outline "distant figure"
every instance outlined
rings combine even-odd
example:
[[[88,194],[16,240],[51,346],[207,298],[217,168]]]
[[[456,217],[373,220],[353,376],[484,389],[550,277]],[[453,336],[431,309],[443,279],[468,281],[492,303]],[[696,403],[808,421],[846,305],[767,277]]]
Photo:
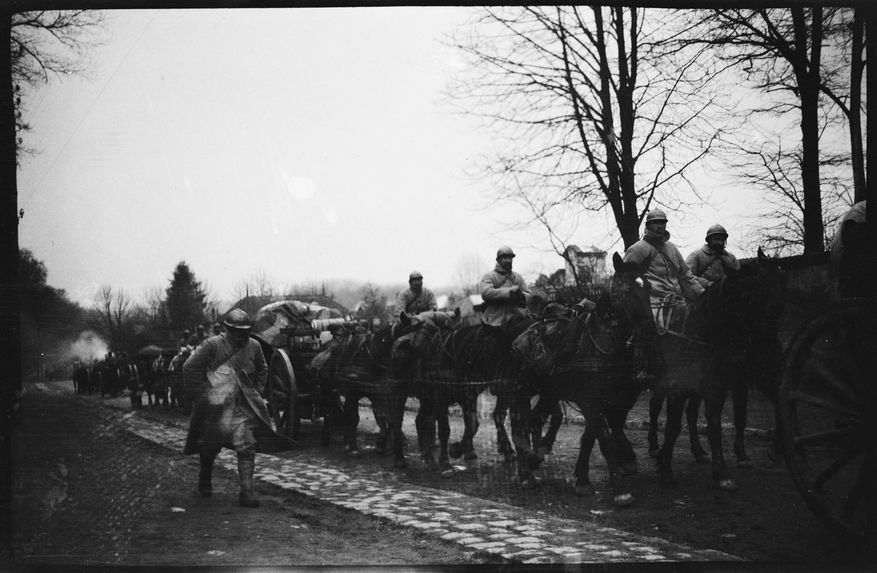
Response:
[[[259,502],[254,498],[253,481],[256,452],[275,452],[291,449],[294,445],[293,441],[278,435],[273,431],[265,403],[260,394],[266,385],[268,368],[259,342],[249,337],[251,325],[249,317],[243,310],[233,309],[224,320],[226,330],[223,335],[209,338],[197,348],[185,363],[183,369],[186,388],[201,390],[193,406],[184,454],[200,453],[199,493],[206,498],[212,495],[212,469],[216,457],[223,446],[237,452],[240,491],[239,504],[243,507],[259,507]]]
[[[495,269],[483,276],[480,282],[481,294],[485,306],[482,318],[482,322],[491,326],[504,327],[514,323],[528,316],[527,307],[531,294],[522,276],[512,270],[513,260],[516,255],[510,247],[504,246],[497,250]]]
[[[421,273],[415,270],[410,273],[409,278],[409,288],[399,293],[394,314],[397,321],[402,312],[409,314],[417,314],[424,311],[433,310],[437,310],[437,306],[436,299],[432,291],[423,287],[423,277]]]
[[[191,336],[191,331],[186,328],[183,332],[181,337],[178,342],[178,348],[182,349],[190,345],[188,342]]]
[[[198,347],[207,337],[204,325],[196,325],[196,332],[189,337],[187,341],[188,346],[193,347]]]
[[[222,334],[222,327],[221,323],[217,322],[213,324],[212,331],[214,336]]]
[[[739,270],[740,265],[736,257],[726,249],[728,234],[723,225],[715,224],[708,229],[705,239],[706,243],[699,249],[694,251],[686,258],[686,262],[698,282],[705,287],[725,277],[728,269]]]

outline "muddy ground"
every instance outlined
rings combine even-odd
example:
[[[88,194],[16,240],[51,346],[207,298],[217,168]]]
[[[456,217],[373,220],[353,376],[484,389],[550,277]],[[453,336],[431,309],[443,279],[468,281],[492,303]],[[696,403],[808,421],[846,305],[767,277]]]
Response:
[[[260,484],[264,507],[249,511],[235,506],[235,478],[228,471],[212,500],[193,499],[196,459],[178,461],[157,446],[146,444],[129,435],[94,435],[108,408],[129,409],[125,397],[103,400],[93,396],[75,406],[59,398],[50,399],[26,420],[23,430],[19,507],[30,508],[19,515],[19,555],[41,554],[42,559],[91,560],[96,546],[105,562],[157,564],[187,563],[204,564],[460,564],[482,562],[490,557],[462,553],[456,547],[424,538],[413,532]],[[696,463],[688,451],[688,438],[683,434],[676,447],[676,485],[660,484],[646,450],[646,393],[629,417],[629,435],[639,457],[639,473],[624,479],[636,501],[631,508],[617,509],[606,487],[606,465],[598,451],[591,456],[592,479],[599,492],[593,497],[579,497],[573,492],[572,475],[582,427],[572,422],[562,427],[556,447],[538,473],[542,484],[535,489],[521,489],[513,468],[496,455],[493,423],[485,416],[476,441],[478,460],[457,462],[452,473],[429,472],[415,451],[414,412],[406,413],[408,469],[400,470],[408,482],[470,495],[703,548],[716,549],[750,561],[790,565],[796,568],[858,568],[864,564],[859,548],[827,529],[805,505],[784,464],[773,463],[767,456],[769,441],[764,430],[772,426],[770,406],[760,397],[754,397],[748,442],[753,468],[732,470],[741,487],[737,492],[720,491],[711,483],[709,465]],[[375,427],[368,408],[362,408],[360,455],[347,455],[337,434],[328,448],[320,446],[321,423],[303,422],[300,449],[281,456],[329,459],[340,468],[358,466],[390,469],[392,459],[373,450]],[[85,523],[77,522],[70,504],[99,504],[103,494],[121,481],[134,480],[126,486],[132,498],[128,515],[99,515]],[[53,468],[61,458],[87,472],[70,492],[64,511],[46,513],[43,496],[51,489]],[[134,414],[184,428],[188,418],[180,411],[147,408]],[[108,467],[100,462],[119,448],[129,448],[135,475],[123,467]],[[452,419],[452,438],[459,438],[462,425],[459,418]],[[730,431],[725,430],[726,452],[730,452]],[[486,400],[482,412],[489,413],[490,405]],[[73,532],[67,539],[58,532]]]

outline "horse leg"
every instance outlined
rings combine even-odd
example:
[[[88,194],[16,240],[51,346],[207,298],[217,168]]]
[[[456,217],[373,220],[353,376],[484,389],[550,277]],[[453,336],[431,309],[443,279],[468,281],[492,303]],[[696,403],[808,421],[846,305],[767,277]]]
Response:
[[[658,441],[658,419],[663,406],[663,402],[667,396],[666,392],[655,389],[649,401],[649,428],[647,438],[649,455],[653,458],[657,458],[659,453],[660,447]]]
[[[589,413],[589,419],[595,418],[599,421],[597,425],[595,434],[602,454],[607,463],[609,482],[613,497],[613,504],[617,507],[625,507],[629,506],[633,503],[634,499],[630,492],[623,491],[621,484],[621,474],[619,470],[616,442],[610,434],[606,419],[594,411]]]
[[[597,435],[592,422],[586,420],[585,428],[580,439],[580,448],[574,473],[576,480],[574,488],[577,495],[584,496],[590,496],[595,494],[596,492],[589,478],[589,461]]]
[[[529,436],[529,431],[527,420],[530,414],[530,401],[527,393],[511,397],[509,409],[513,442],[517,455],[518,476],[521,482],[522,487],[529,488],[538,484],[532,474],[533,462],[537,457],[530,447]]]
[[[530,428],[532,443],[541,463],[547,455],[551,453],[551,445],[548,444],[547,435],[543,437],[542,432],[543,428],[551,413],[557,401],[541,394],[530,417]]]
[[[726,463],[723,456],[721,430],[721,415],[724,403],[724,392],[715,392],[705,397],[705,402],[707,418],[707,432],[711,450],[712,462],[712,477],[720,489],[727,491],[735,491],[739,489],[739,485],[729,476]]]
[[[388,430],[392,437],[393,445],[394,467],[399,469],[407,467],[407,464],[404,453],[404,437],[402,429],[406,397],[403,392],[400,396],[391,396],[386,399],[387,406],[385,410],[388,426]]]
[[[667,395],[667,408],[665,425],[664,442],[658,452],[657,461],[657,471],[660,481],[669,484],[675,483],[675,477],[672,468],[672,459],[675,443],[681,433],[682,417],[685,401],[685,396],[677,392],[669,392]]]
[[[548,430],[545,435],[543,441],[548,453],[553,452],[553,446],[556,440],[557,434],[562,424],[564,417],[563,411],[559,400],[553,400],[550,407],[549,418],[549,425]]]
[[[733,450],[737,460],[737,467],[742,468],[752,468],[752,463],[746,452],[744,442],[744,434],[747,423],[748,395],[748,384],[746,380],[736,379],[731,384],[732,401],[734,420],[735,434]]]
[[[433,471],[438,469],[438,465],[433,454],[435,442],[436,415],[435,414],[435,401],[428,397],[423,396],[419,398],[420,405],[415,420],[421,457],[429,470]]]
[[[709,457],[700,442],[698,427],[698,419],[702,398],[696,393],[689,396],[685,412],[689,435],[691,452],[697,463],[705,463],[709,461]]]
[[[450,455],[455,458],[463,457],[465,459],[477,459],[477,455],[473,448],[474,437],[479,427],[480,423],[478,419],[477,404],[477,400],[478,394],[475,394],[471,391],[464,391],[463,395],[460,401],[464,425],[464,432],[460,442],[451,445],[449,451]]]
[[[344,406],[346,411],[344,431],[345,445],[347,452],[352,455],[357,455],[359,452],[357,441],[357,430],[360,419],[359,412],[359,395],[348,396]]]
[[[439,467],[442,471],[451,470],[451,465],[448,450],[448,444],[450,436],[450,429],[448,409],[450,404],[444,401],[439,401],[436,411],[436,420],[438,428],[438,435],[440,444],[439,459]]]
[[[509,401],[505,391],[501,391],[496,394],[496,403],[492,415],[496,430],[498,451],[503,457],[506,463],[512,462],[514,458],[514,451],[505,424],[509,409]]]

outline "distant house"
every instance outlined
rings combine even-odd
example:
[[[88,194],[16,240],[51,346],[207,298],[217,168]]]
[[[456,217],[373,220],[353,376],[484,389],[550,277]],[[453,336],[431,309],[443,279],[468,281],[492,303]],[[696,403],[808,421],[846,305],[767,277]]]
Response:
[[[566,267],[565,269],[564,286],[575,286],[589,284],[597,284],[606,280],[609,275],[606,269],[606,257],[607,253],[592,245],[586,252],[576,245],[569,245],[565,252]]]

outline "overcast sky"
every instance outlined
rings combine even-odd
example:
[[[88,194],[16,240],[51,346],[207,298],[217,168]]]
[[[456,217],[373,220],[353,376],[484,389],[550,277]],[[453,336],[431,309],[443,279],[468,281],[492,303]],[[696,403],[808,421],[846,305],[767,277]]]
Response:
[[[478,156],[491,153],[491,138],[470,119],[455,114],[442,97],[451,76],[461,68],[460,56],[441,41],[466,19],[468,8],[409,8],[171,11],[120,11],[107,13],[102,44],[91,50],[88,75],[56,78],[27,97],[24,119],[33,127],[25,142],[38,153],[23,158],[19,175],[20,243],[48,266],[50,285],[65,289],[74,300],[89,305],[99,284],[121,288],[139,300],[149,287],[166,287],[176,264],[184,259],[218,299],[231,299],[235,284],[261,271],[280,285],[350,278],[382,284],[403,283],[413,268],[423,272],[427,286],[453,286],[460,259],[479,256],[489,271],[498,245],[510,244],[519,254],[514,264],[529,280],[562,266],[541,228],[512,233],[508,226],[522,214],[512,208],[491,204],[484,183],[466,175]],[[706,208],[669,227],[684,254],[701,244],[704,229],[719,219],[715,208]],[[597,216],[572,241],[613,251],[622,248],[606,217]],[[742,196],[723,199],[723,223],[745,203]]]

